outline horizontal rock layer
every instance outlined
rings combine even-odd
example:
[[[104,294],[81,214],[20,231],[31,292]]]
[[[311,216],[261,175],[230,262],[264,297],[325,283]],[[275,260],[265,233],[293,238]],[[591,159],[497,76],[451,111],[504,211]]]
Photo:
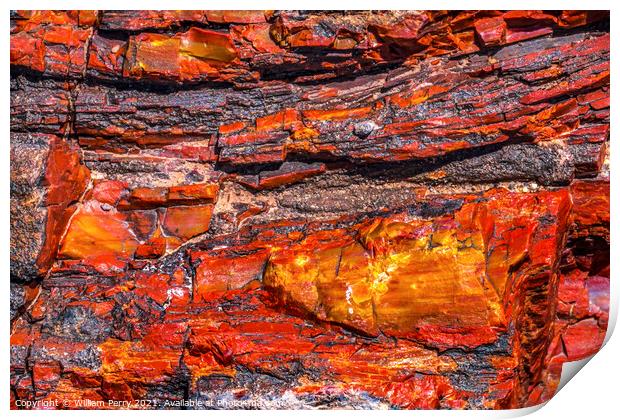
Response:
[[[555,393],[563,363],[592,355],[601,345],[607,328],[609,297],[609,14],[595,11],[359,11],[355,12],[233,11],[13,11],[11,21],[11,401],[60,399],[89,402],[152,400],[155,407],[178,407],[188,400],[215,401],[242,408],[258,400],[262,408],[517,408],[545,402]]]

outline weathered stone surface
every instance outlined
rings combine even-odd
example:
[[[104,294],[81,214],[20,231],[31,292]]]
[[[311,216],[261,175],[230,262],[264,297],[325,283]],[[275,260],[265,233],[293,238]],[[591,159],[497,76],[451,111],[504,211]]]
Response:
[[[89,183],[89,170],[82,164],[77,147],[54,135],[20,133],[11,135],[11,276],[22,282],[38,279],[45,275],[54,262],[60,240],[75,209],[75,204],[80,198]]]
[[[538,404],[554,396],[563,363],[595,354],[606,333],[609,309],[609,14],[595,11],[15,11],[11,16],[11,401],[70,399],[73,408],[516,408]],[[134,404],[143,399],[153,400],[151,407]]]

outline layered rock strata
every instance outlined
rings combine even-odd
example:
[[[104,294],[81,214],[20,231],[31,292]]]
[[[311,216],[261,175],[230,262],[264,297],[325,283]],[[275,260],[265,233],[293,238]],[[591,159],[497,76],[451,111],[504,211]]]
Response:
[[[363,11],[349,12],[249,11],[13,11],[11,19],[11,402],[67,400],[69,408],[126,408],[109,401],[150,401],[134,408],[176,408],[192,400],[220,408],[388,408],[517,408],[538,404],[554,396],[563,363],[593,355],[603,343],[609,314],[609,13],[592,11]]]

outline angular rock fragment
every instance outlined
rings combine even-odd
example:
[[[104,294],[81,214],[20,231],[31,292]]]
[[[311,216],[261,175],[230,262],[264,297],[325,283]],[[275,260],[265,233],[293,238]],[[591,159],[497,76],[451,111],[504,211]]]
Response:
[[[67,141],[53,135],[20,133],[11,135],[11,275],[19,281],[30,281],[43,277],[51,267],[55,259],[59,242],[76,207],[90,180],[89,170],[82,164],[77,147],[70,145]]]

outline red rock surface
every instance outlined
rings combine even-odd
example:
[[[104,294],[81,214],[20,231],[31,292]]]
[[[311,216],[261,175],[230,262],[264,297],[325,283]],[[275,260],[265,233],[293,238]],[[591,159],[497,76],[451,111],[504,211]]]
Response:
[[[11,19],[11,407],[20,409],[23,401],[67,401],[67,408],[176,408],[192,401],[221,408],[516,408],[542,403],[554,395],[564,363],[594,354],[604,341],[609,311],[609,14],[595,11],[352,11],[13,11]]]

